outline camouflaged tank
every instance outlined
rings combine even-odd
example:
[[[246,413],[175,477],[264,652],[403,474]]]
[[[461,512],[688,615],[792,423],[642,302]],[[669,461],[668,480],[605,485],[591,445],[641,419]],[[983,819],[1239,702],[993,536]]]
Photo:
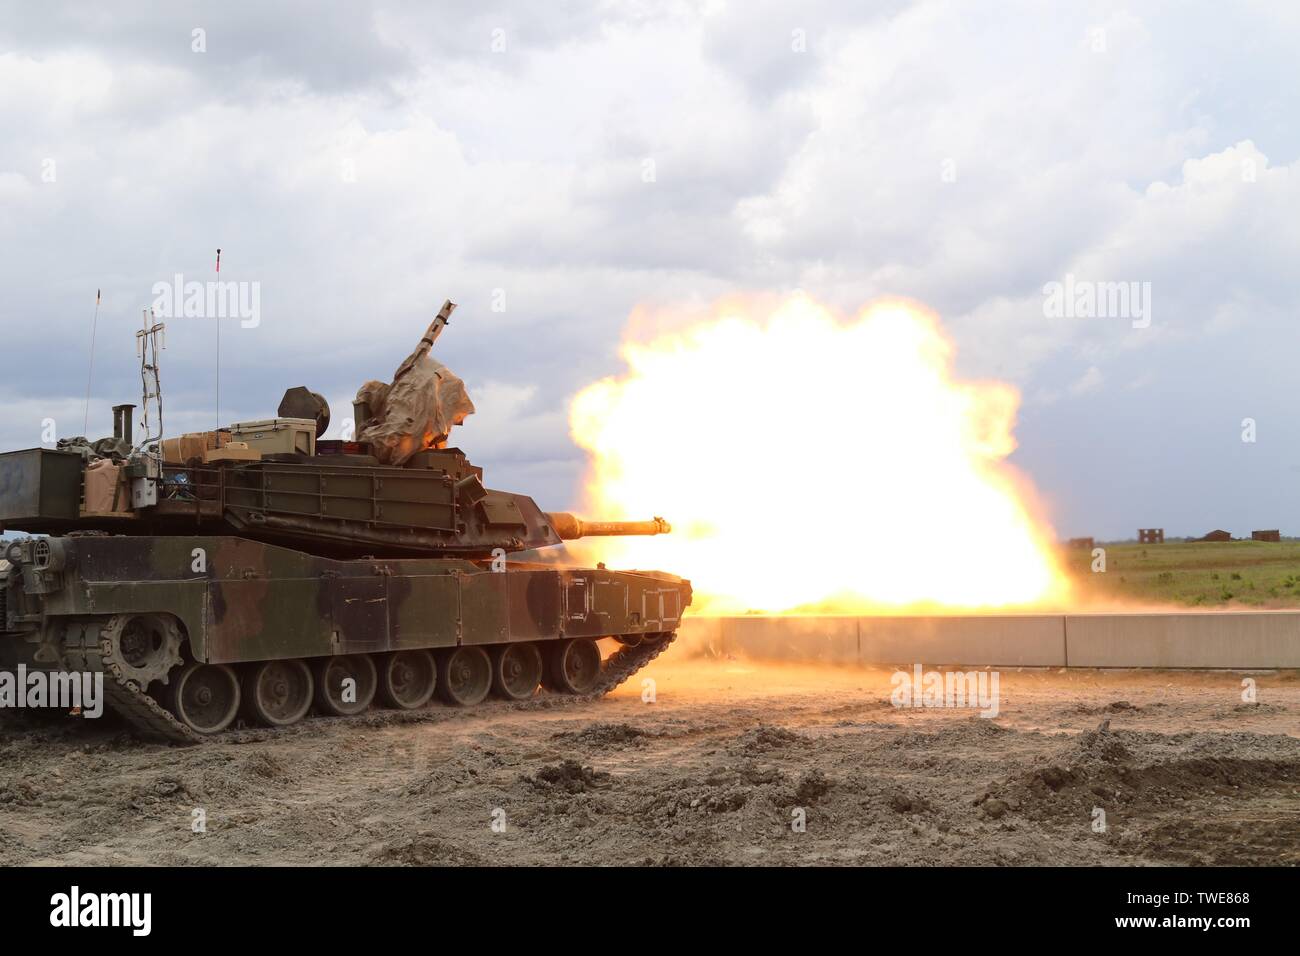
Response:
[[[0,453],[0,530],[36,534],[0,545],[0,666],[103,673],[106,703],[142,732],[157,738],[192,743],[244,721],[274,727],[293,724],[311,713],[347,717],[374,707],[423,708],[436,695],[449,705],[474,706],[491,696],[517,702],[541,693],[596,698],[629,678],[671,643],[692,593],[689,582],[667,573],[567,567],[510,557],[585,536],[665,533],[667,522],[586,522],[568,514],[543,512],[530,497],[485,487],[482,471],[457,450],[428,439],[396,464],[382,462],[373,444],[316,441],[280,449],[279,424],[265,423],[271,443],[259,451],[256,429],[213,432],[97,459],[87,446]],[[301,387],[287,392],[276,423],[307,423],[323,434],[329,412],[317,395]],[[130,406],[119,406],[114,439],[94,443],[99,450],[130,448]],[[425,355],[454,307],[447,303],[416,351]],[[357,436],[364,439],[377,425],[372,409],[358,402]]]

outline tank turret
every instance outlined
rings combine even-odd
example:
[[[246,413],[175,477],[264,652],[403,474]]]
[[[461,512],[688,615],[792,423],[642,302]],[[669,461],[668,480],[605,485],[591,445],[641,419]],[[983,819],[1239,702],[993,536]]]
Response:
[[[456,556],[482,560],[500,552],[512,553],[541,549],[582,537],[667,534],[672,528],[662,517],[644,521],[588,521],[563,512],[543,512],[530,496],[484,487],[481,469],[471,463],[458,448],[425,450],[403,467],[381,465],[369,455],[319,455],[288,460],[220,463],[221,474],[207,477],[208,486],[218,497],[207,506],[240,533],[330,554],[392,556]],[[196,505],[184,497],[176,504],[161,503],[162,510],[184,513]],[[202,494],[196,507],[205,508]]]
[[[0,526],[31,532],[58,533],[77,527],[131,534],[168,534],[181,530],[232,533],[333,557],[457,557],[475,559],[544,548],[583,537],[669,534],[671,525],[659,516],[647,521],[589,521],[564,512],[543,512],[529,496],[486,488],[482,470],[445,441],[452,427],[474,411],[460,379],[428,355],[456,306],[448,300],[388,384],[372,381],[363,386],[356,402],[358,442],[322,441],[331,414],[323,397],[304,386],[288,388],[279,406],[280,418],[240,423],[214,432],[190,434],[160,442],[148,455],[93,466],[94,474],[78,481],[75,464],[57,462],[49,452],[36,449],[0,457],[0,475],[10,475],[9,493],[0,502]],[[132,427],[115,409],[115,437]],[[77,508],[77,498],[108,504]]]

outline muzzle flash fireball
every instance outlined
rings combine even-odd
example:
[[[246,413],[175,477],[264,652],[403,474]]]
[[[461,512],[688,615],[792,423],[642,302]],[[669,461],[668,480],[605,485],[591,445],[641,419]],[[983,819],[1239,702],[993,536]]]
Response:
[[[625,374],[598,382],[577,395],[571,410],[571,434],[590,455],[586,507],[597,513],[634,516],[659,508],[672,515],[676,532],[670,539],[612,541],[577,550],[587,559],[683,569],[695,583],[697,608],[707,613],[781,612],[883,613],[924,608],[939,611],[1037,605],[1066,601],[1068,586],[1055,558],[1052,533],[1027,482],[1007,463],[1019,394],[1005,383],[959,381],[952,371],[953,350],[933,313],[900,301],[874,305],[847,322],[801,295],[775,304],[755,299],[724,302],[686,330],[635,337],[624,346]],[[679,326],[675,315],[639,317]]]

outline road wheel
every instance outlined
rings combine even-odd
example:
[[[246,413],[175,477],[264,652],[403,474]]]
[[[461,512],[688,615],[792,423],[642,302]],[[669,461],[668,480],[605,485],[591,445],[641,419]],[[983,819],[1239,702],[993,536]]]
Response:
[[[292,659],[262,662],[251,665],[244,675],[243,690],[245,710],[251,719],[266,726],[279,727],[294,724],[307,714],[313,698],[314,682],[310,668],[301,660]]]
[[[543,658],[535,643],[524,643],[500,645],[492,649],[492,686],[497,696],[511,700],[524,700],[533,696],[543,676]]]
[[[351,654],[318,659],[313,666],[315,682],[315,699],[320,712],[333,716],[351,716],[364,712],[370,705],[376,693],[378,679],[376,666],[368,654]]]
[[[556,642],[550,649],[549,686],[554,690],[565,693],[582,694],[589,692],[595,687],[600,674],[601,656],[596,641],[585,638],[575,638]]]
[[[434,691],[437,681],[437,670],[433,657],[429,651],[421,649],[395,652],[381,659],[379,663],[379,692],[382,700],[391,707],[407,710],[419,708],[428,702]]]
[[[236,717],[241,701],[241,687],[235,672],[229,666],[212,664],[192,663],[173,676],[167,690],[169,708],[178,720],[199,734],[214,734],[226,729]]]
[[[461,646],[442,652],[439,658],[439,677],[438,684],[440,696],[448,703],[459,706],[471,706],[480,703],[491,690],[493,670],[490,656],[481,646]]]

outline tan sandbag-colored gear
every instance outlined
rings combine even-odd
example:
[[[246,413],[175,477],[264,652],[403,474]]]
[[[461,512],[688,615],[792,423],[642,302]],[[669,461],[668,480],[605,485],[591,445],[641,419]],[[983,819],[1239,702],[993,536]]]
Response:
[[[367,382],[358,392],[356,401],[368,403],[372,415],[358,436],[359,441],[371,444],[373,454],[384,464],[401,466],[419,451],[444,446],[453,427],[461,424],[475,409],[462,380],[441,363],[425,355],[418,358],[390,387],[378,382]]]

